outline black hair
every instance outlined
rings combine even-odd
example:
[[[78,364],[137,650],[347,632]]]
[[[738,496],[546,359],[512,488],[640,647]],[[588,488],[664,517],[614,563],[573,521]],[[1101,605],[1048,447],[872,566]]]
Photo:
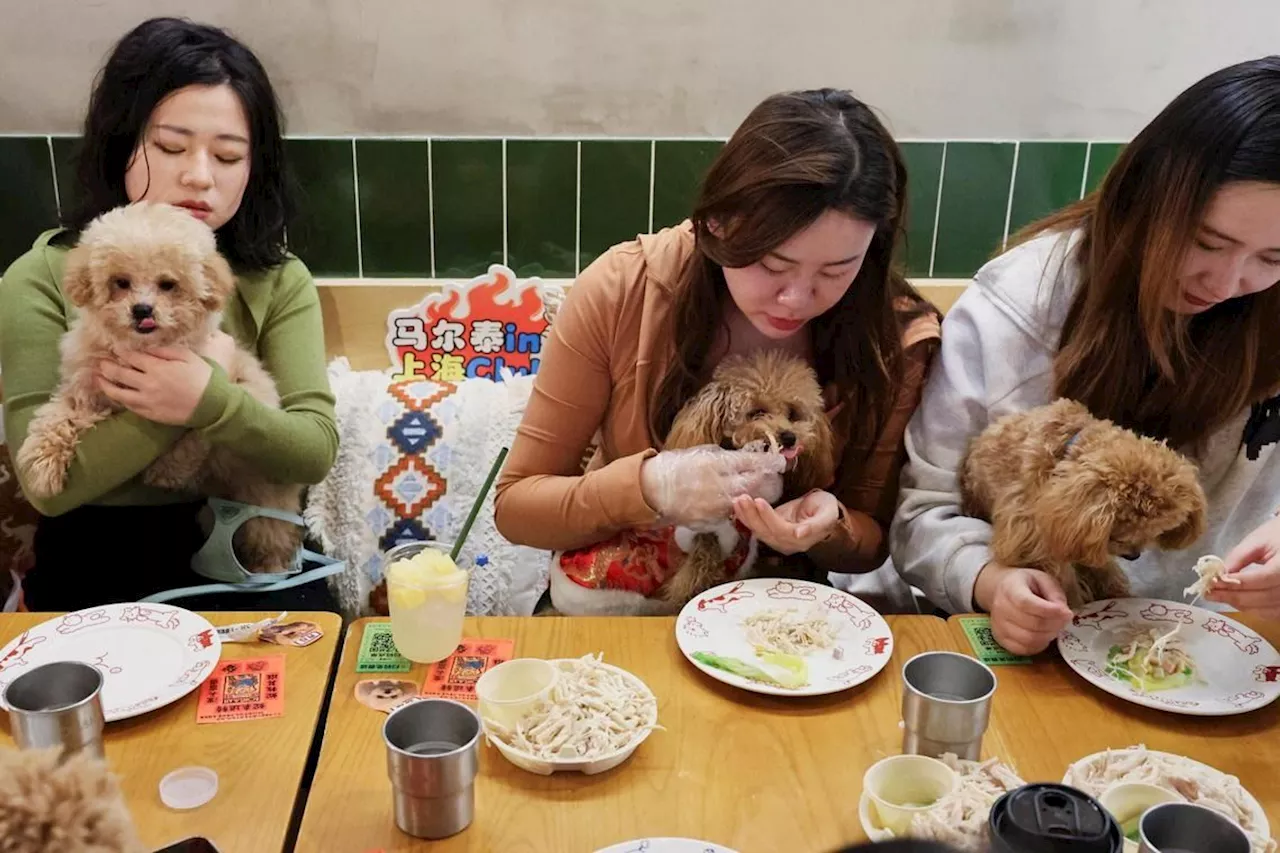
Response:
[[[292,184],[285,157],[280,106],[263,65],[249,49],[224,30],[180,18],[152,18],[134,28],[117,43],[95,82],[76,159],[77,202],[64,220],[60,242],[73,242],[90,221],[108,210],[128,203],[124,174],[157,105],[174,91],[193,85],[228,85],[236,93],[248,119],[250,138],[250,177],[237,213],[217,231],[218,248],[237,272],[256,272],[278,265],[285,259],[285,233],[294,212]]]

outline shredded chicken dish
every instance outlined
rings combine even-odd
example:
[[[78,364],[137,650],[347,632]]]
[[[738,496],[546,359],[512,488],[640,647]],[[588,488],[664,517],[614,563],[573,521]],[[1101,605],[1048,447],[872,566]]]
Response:
[[[638,681],[604,665],[600,655],[588,655],[569,663],[562,663],[559,677],[547,699],[539,703],[512,728],[485,719],[487,734],[516,749],[543,760],[591,760],[617,752],[634,742],[642,733],[658,728],[656,699]]]
[[[792,655],[802,655],[831,648],[837,640],[837,634],[824,613],[802,613],[792,608],[761,610],[747,617],[743,622],[748,641],[757,648]]]

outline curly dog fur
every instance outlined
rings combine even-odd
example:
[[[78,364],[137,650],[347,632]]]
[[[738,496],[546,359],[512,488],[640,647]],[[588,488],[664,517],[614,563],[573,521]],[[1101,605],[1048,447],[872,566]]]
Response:
[[[719,363],[709,383],[677,413],[664,448],[681,449],[713,444],[729,449],[753,449],[787,454],[788,468],[783,479],[782,501],[794,499],[813,489],[827,487],[834,478],[834,448],[821,390],[812,367],[795,357],[771,350],[748,356],[732,356]],[[730,521],[702,529],[677,532],[677,538],[693,539],[684,561],[655,594],[676,609],[720,580],[725,556],[736,544],[737,534]]]
[[[1193,463],[1166,445],[1092,416],[1083,404],[1062,398],[1050,404],[1001,418],[972,441],[961,470],[962,512],[993,524],[992,557],[1001,565],[1034,568],[1047,572],[1060,582],[1073,609],[1093,600],[1128,596],[1129,582],[1114,557],[1133,557],[1151,545],[1172,551],[1189,547],[1205,532],[1207,504]]]
[[[136,833],[117,781],[105,763],[83,754],[76,754],[60,764],[56,750],[24,751],[0,748],[0,848],[9,853],[141,853],[145,850]]]
[[[188,347],[199,353],[220,324],[222,307],[236,289],[236,277],[217,249],[213,231],[185,211],[167,205],[144,202],[108,211],[85,228],[77,246],[67,254],[63,291],[79,312],[61,341],[61,379],[50,400],[37,410],[16,459],[25,486],[38,498],[61,493],[83,433],[121,408],[97,389],[97,362],[128,352],[166,346]],[[213,496],[298,513],[301,502],[301,486],[267,482],[253,467],[225,448],[209,446],[196,431],[189,431],[143,473],[144,482],[158,487]],[[301,529],[287,522],[255,517],[240,528],[234,542],[242,562],[254,572],[288,570],[301,541]],[[278,408],[279,397],[273,380],[253,354],[238,347],[228,377],[261,402]]]

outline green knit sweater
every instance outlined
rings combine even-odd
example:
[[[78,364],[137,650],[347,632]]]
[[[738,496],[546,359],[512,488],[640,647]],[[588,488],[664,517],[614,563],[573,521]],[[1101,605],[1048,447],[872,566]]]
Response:
[[[184,426],[161,425],[125,411],[101,421],[83,435],[63,493],[32,504],[44,515],[59,515],[82,505],[155,505],[194,499],[193,495],[152,488],[141,482],[141,473],[188,429],[197,429],[210,444],[226,446],[254,464],[267,477],[277,482],[311,484],[321,481],[334,463],[338,444],[333,397],[327,380],[321,312],[317,289],[304,263],[291,256],[284,264],[263,273],[239,278],[236,296],[225,307],[222,329],[258,355],[276,382],[282,402],[279,410],[262,404],[232,382],[217,364],[192,419]],[[57,231],[43,233],[31,250],[15,261],[0,280],[0,377],[3,383],[4,437],[15,456],[35,412],[49,398],[59,379],[59,342],[75,313],[60,287],[67,249],[48,243]]]

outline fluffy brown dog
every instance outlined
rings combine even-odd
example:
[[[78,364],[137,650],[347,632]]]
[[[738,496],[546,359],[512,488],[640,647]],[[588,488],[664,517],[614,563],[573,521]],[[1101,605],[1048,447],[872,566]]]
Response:
[[[0,748],[0,848],[11,853],[141,853],[144,849],[137,836],[118,784],[104,763],[80,753],[59,765],[55,751],[22,751]]]
[[[16,460],[26,484],[39,498],[61,493],[82,433],[121,408],[99,391],[95,380],[97,363],[128,351],[180,345],[201,353],[211,334],[219,328],[222,307],[237,285],[234,274],[217,250],[214,232],[180,208],[144,202],[108,211],[85,228],[78,244],[67,256],[63,285],[67,297],[80,312],[61,341],[61,381],[48,402],[37,410]],[[298,513],[302,487],[268,482],[243,460],[223,448],[211,448],[192,430],[146,470],[143,480],[152,485]],[[242,562],[253,571],[282,571],[290,567],[301,540],[301,528],[283,521],[255,517],[240,528],[234,541]],[[253,353],[238,348],[227,375],[261,402],[278,407],[279,399],[274,382]]]
[[[1128,596],[1128,580],[1113,557],[1133,557],[1152,545],[1172,551],[1190,546],[1205,530],[1206,501],[1193,463],[1167,446],[1092,416],[1083,404],[1062,398],[1050,404],[999,419],[979,435],[970,446],[961,473],[962,512],[993,524],[992,557],[1002,565],[1033,568],[1047,572],[1061,583],[1073,609],[1093,600]]]
[[[729,449],[748,449],[782,453],[788,460],[781,500],[788,500],[829,485],[834,475],[834,452],[821,389],[813,370],[802,361],[785,353],[766,351],[754,355],[729,357],[718,365],[709,383],[677,413],[664,448],[681,449],[713,444]],[[736,545],[738,533],[730,520],[696,529],[677,528],[676,537],[688,557],[659,590],[657,596],[678,607],[721,580],[724,557]]]

